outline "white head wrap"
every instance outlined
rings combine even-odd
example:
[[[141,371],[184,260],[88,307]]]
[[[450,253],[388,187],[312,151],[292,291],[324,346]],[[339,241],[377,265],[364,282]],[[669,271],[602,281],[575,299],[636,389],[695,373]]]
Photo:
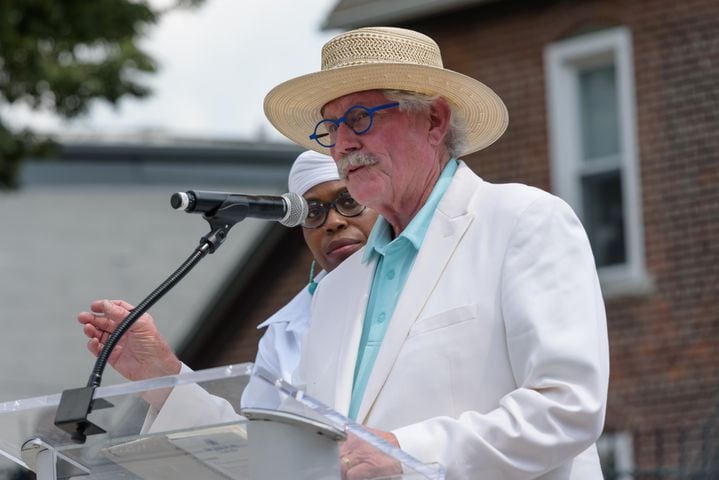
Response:
[[[329,181],[341,180],[336,165],[332,157],[312,151],[305,151],[299,155],[292,166],[289,174],[288,183],[289,191],[303,196],[308,190],[321,183]]]

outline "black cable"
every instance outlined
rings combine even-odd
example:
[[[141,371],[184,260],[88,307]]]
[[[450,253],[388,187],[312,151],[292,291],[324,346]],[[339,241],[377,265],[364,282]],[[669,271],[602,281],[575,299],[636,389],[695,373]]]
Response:
[[[183,264],[129,313],[110,336],[107,342],[100,353],[96,361],[88,381],[87,387],[95,387],[100,386],[103,373],[112,351],[120,339],[139,317],[143,314],[188,273],[206,254],[214,250],[209,242],[204,242],[198,246]]]

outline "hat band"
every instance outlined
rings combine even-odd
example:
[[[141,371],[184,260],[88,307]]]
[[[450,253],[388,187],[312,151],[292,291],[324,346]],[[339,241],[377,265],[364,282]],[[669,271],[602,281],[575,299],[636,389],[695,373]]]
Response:
[[[322,56],[322,70],[332,70],[357,65],[378,63],[401,64],[412,64],[442,68],[443,64],[439,50],[436,46],[413,41],[399,41],[395,38],[387,38],[376,35],[369,35],[358,38],[349,35],[329,42],[323,49]]]

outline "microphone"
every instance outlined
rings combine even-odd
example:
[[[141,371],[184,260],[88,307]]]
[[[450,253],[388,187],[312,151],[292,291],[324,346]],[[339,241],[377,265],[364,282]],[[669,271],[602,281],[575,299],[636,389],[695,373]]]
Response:
[[[290,227],[298,226],[305,220],[308,214],[308,205],[304,198],[296,193],[290,192],[280,196],[254,195],[207,191],[190,190],[186,192],[177,192],[172,195],[170,201],[172,208],[190,213],[202,213],[207,219],[216,216],[236,221],[240,221],[247,217],[278,221],[283,225]]]

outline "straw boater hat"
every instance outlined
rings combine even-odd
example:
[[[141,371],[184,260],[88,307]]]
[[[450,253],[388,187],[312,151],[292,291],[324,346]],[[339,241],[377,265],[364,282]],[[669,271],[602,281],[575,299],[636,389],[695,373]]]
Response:
[[[325,44],[322,50],[322,62],[321,71],[301,76],[282,83],[269,92],[265,98],[264,109],[267,118],[280,132],[299,145],[326,154],[330,151],[309,138],[317,123],[322,119],[320,111],[325,104],[337,98],[351,93],[376,89],[396,89],[443,96],[464,118],[467,126],[466,143],[460,155],[465,155],[488,147],[501,136],[508,124],[508,115],[504,103],[489,87],[474,79],[459,73],[443,68],[439,47],[431,38],[411,30],[389,27],[371,27],[357,29],[338,35]]]

